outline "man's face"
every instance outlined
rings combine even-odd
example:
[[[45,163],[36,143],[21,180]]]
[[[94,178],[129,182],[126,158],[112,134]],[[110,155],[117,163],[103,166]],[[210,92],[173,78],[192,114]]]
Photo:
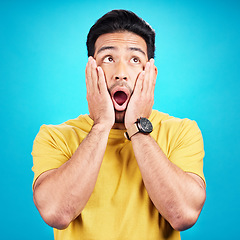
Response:
[[[109,33],[101,35],[97,40],[95,44],[95,52],[94,57],[98,66],[102,68],[105,74],[106,81],[109,92],[115,109],[116,123],[123,123],[126,109],[132,93],[134,89],[136,81],[139,75],[143,70],[148,60],[147,53],[147,46],[145,40],[141,37],[131,32],[125,31],[126,32]]]

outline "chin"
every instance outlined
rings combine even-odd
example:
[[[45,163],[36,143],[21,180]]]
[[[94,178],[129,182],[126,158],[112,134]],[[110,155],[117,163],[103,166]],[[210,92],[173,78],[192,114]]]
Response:
[[[125,111],[116,111],[115,109],[115,123],[124,123],[125,113]]]

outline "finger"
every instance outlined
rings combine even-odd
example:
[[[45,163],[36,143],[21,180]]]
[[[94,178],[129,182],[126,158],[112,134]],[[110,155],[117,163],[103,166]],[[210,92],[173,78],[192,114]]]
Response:
[[[150,59],[150,68],[149,79],[149,83],[148,81],[149,85],[148,88],[151,93],[155,92],[154,91],[156,79],[156,68],[154,64],[154,59]]]
[[[92,84],[91,69],[91,65],[92,57],[89,57],[86,67],[85,71],[86,81],[87,92],[91,92],[90,91],[92,88]]]
[[[91,65],[91,74],[92,82],[93,92],[97,93],[98,91],[99,93],[98,84],[98,80],[97,69],[97,65],[95,60],[93,59],[92,58]]]
[[[136,94],[140,94],[143,88],[143,84],[145,75],[145,71],[142,71],[139,75],[136,81],[135,88],[134,87],[134,92],[136,92]]]
[[[151,82],[153,83],[152,86],[152,94],[154,94],[154,92],[156,84],[157,75],[158,71],[156,66],[154,65],[153,81]]]
[[[98,77],[98,87],[101,95],[102,94],[109,92],[107,91],[107,87],[104,74],[103,69],[99,66],[97,67]]]
[[[145,94],[148,90],[149,86],[150,70],[150,62],[147,62],[145,66],[145,74],[143,82],[143,91]]]

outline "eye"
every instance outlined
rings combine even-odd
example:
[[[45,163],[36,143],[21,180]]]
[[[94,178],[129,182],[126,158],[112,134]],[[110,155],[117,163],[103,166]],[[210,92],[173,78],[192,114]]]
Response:
[[[138,57],[134,57],[132,58],[131,58],[130,62],[133,63],[140,63],[140,59]]]
[[[103,58],[103,62],[105,63],[109,63],[113,62],[113,58],[111,56],[107,56]]]

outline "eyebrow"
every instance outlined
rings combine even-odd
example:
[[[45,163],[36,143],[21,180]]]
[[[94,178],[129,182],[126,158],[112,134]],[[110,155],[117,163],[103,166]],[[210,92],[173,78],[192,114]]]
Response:
[[[98,54],[103,51],[108,50],[116,50],[116,47],[112,46],[104,46],[100,48],[97,53]],[[128,50],[133,51],[137,51],[143,54],[143,55],[147,55],[146,54],[141,48],[135,47],[129,47]]]
[[[130,47],[129,50],[133,51],[137,51],[143,54],[143,55],[147,55],[146,54],[141,48],[134,47]]]
[[[116,47],[110,46],[103,46],[105,47],[101,47],[98,51],[97,54],[98,54],[103,51],[107,50],[111,50],[114,49],[112,50],[116,49]]]

